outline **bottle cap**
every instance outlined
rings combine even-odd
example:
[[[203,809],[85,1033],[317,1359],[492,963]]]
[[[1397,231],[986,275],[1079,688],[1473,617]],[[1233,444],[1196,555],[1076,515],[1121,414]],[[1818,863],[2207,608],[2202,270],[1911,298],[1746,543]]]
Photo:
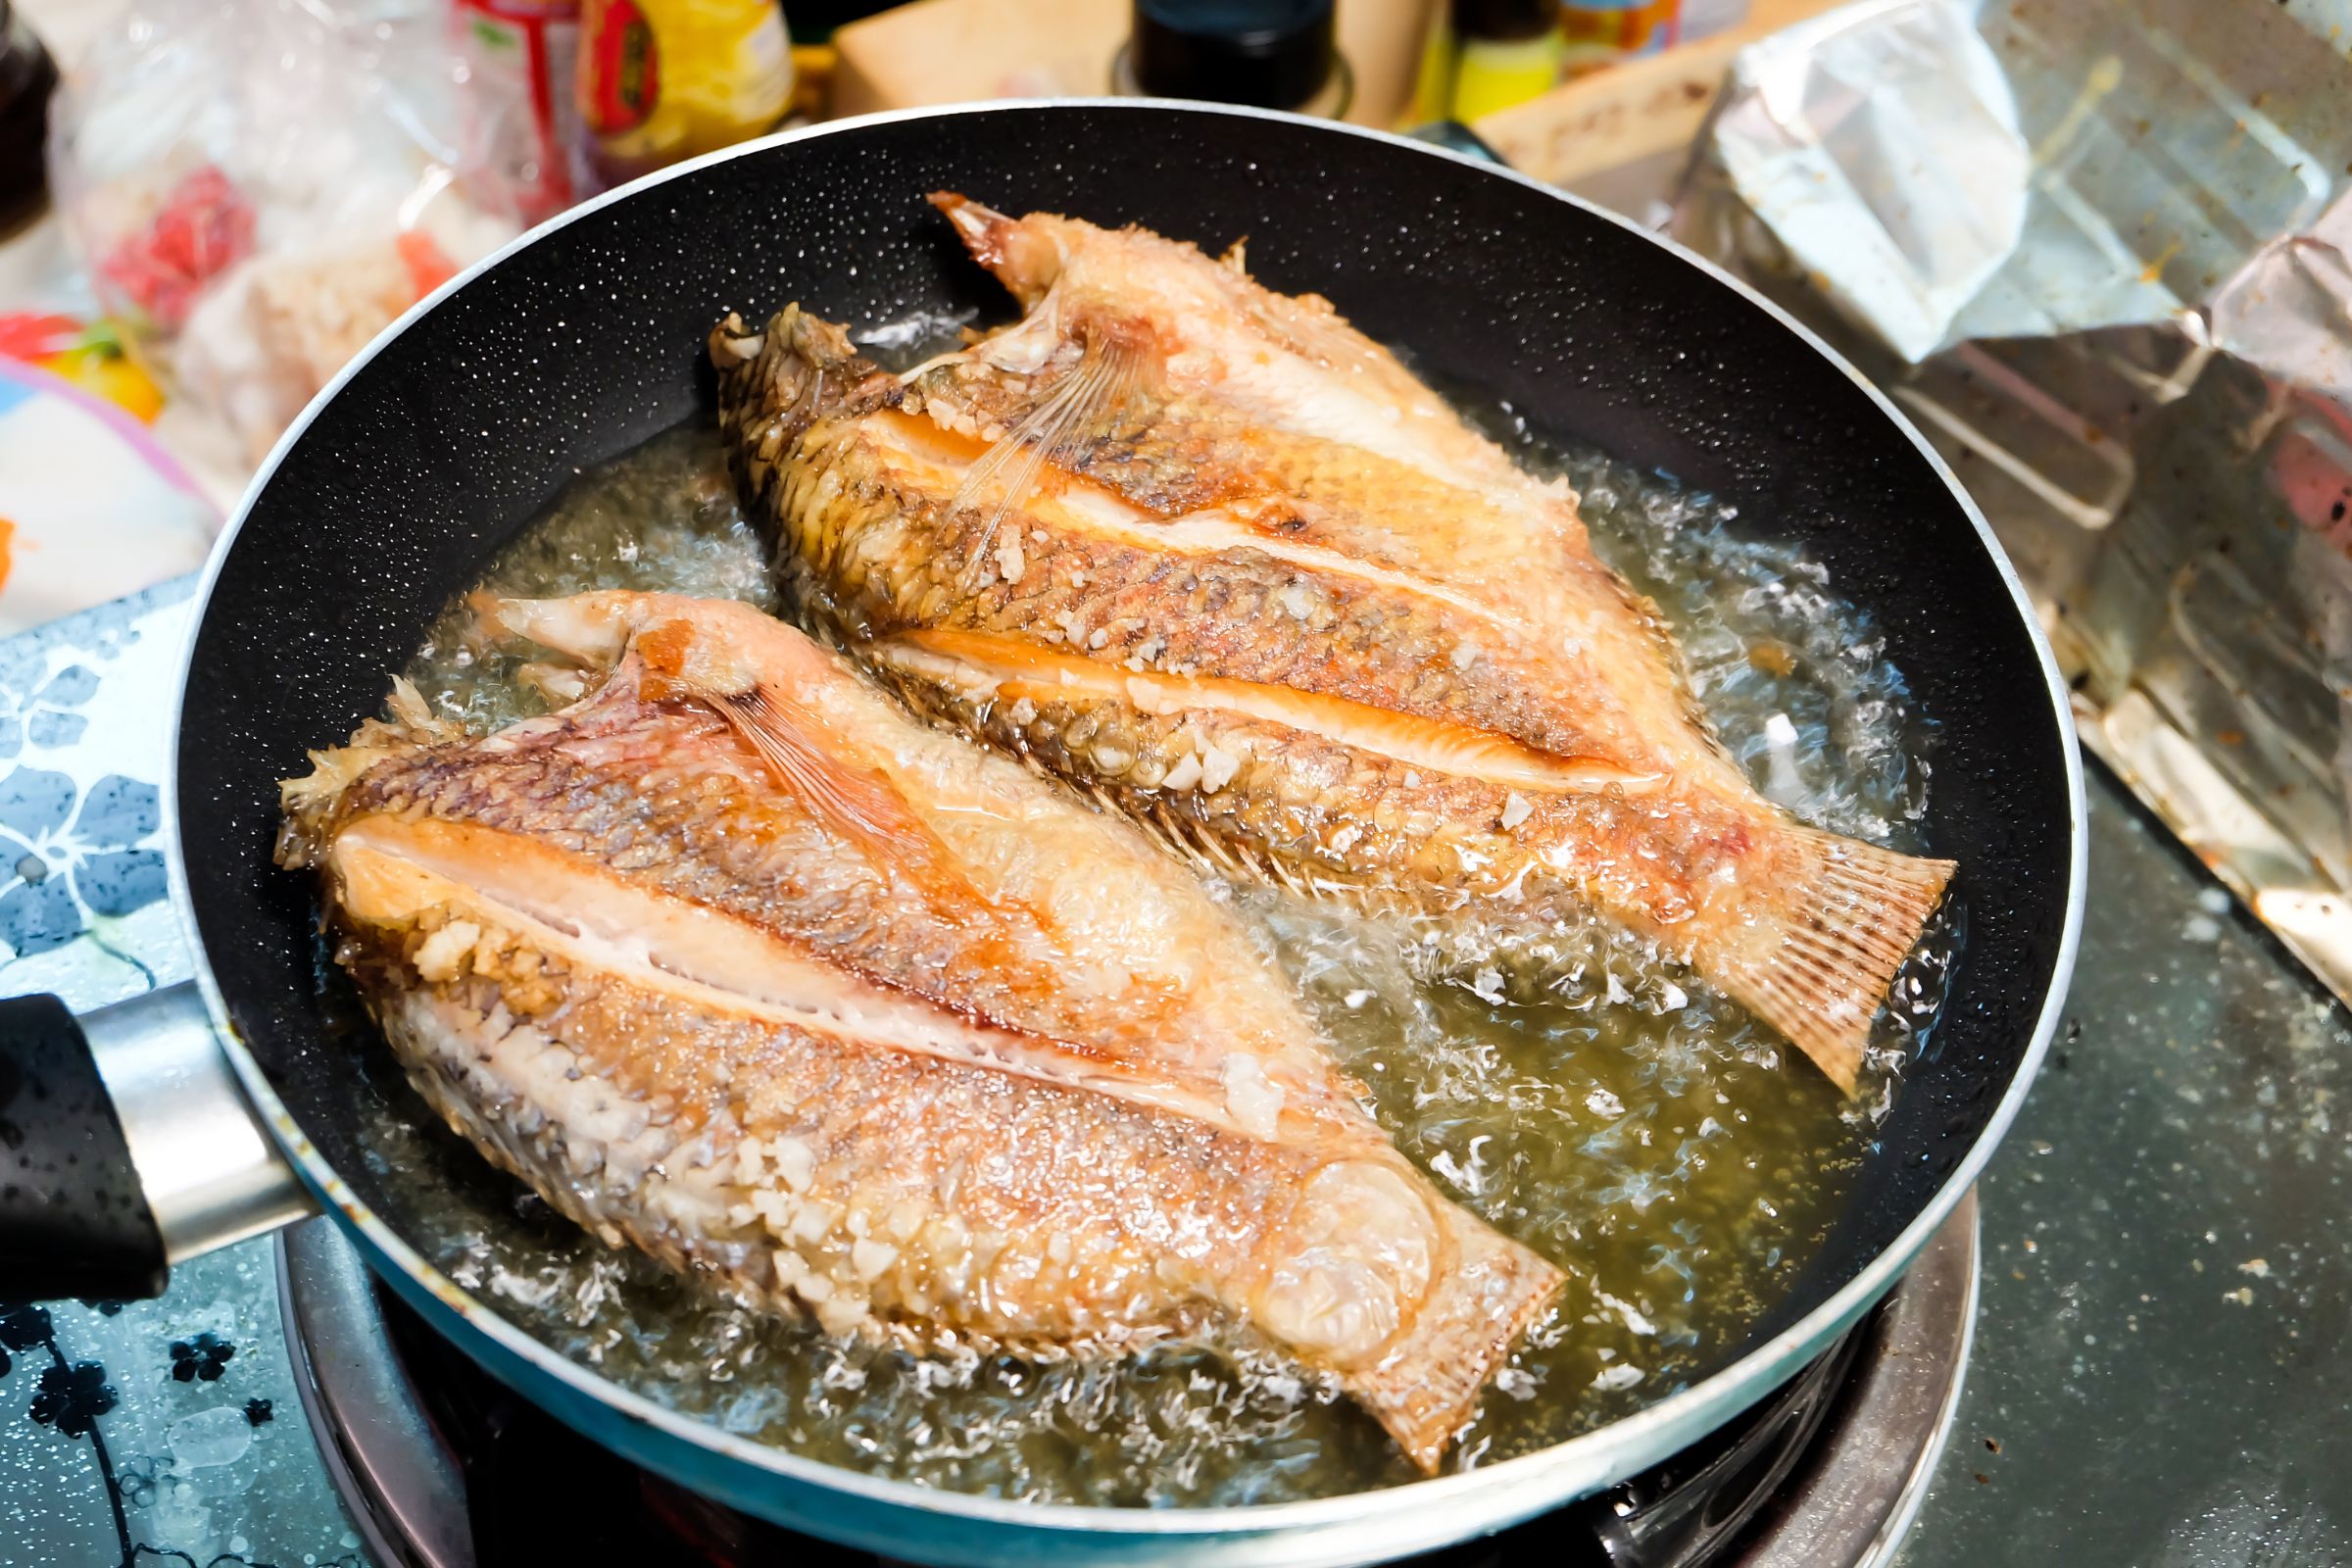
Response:
[[[1558,24],[1558,0],[1451,0],[1450,19],[1457,37],[1512,41],[1540,38]]]
[[[1335,0],[1136,0],[1127,66],[1138,88],[1147,95],[1296,110],[1315,97],[1331,76],[1335,56]]]

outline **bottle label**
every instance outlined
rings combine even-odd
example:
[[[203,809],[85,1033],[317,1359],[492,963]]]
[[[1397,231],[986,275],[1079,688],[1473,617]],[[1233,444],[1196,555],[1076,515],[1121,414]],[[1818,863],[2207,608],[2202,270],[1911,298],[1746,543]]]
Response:
[[[622,134],[641,126],[651,117],[660,98],[660,50],[652,27],[635,0],[590,0],[585,23],[586,37],[580,100],[589,126],[601,136]]]
[[[1606,64],[1620,58],[1662,51],[1679,41],[1679,17],[1683,0],[1565,0],[1560,11],[1561,30],[1566,43],[1571,71]]]
[[[583,117],[594,133],[588,160],[607,182],[731,144],[771,129],[790,111],[793,70],[788,34],[776,0],[588,0],[579,88]]]

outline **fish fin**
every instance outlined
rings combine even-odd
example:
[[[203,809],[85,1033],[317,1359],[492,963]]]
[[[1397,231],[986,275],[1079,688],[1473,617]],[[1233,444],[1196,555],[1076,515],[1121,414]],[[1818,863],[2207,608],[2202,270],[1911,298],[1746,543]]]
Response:
[[[699,689],[692,694],[719,714],[760,757],[780,783],[830,825],[878,854],[892,849],[907,832],[928,836],[900,797],[877,777],[842,764],[811,742],[784,705],[770,700],[766,687],[757,685],[738,695]]]
[[[880,864],[902,833],[927,834],[901,796],[883,778],[838,760],[816,737],[817,721],[787,694],[747,675],[736,689],[724,689],[696,659],[697,627],[681,617],[636,629],[629,646],[654,679],[646,683],[645,695],[656,700],[674,693],[714,710],[760,759],[780,784],[829,826],[869,850]]]
[[[1047,221],[1012,218],[959,194],[944,190],[931,193],[926,200],[949,220],[973,260],[997,276],[1026,307],[1043,298],[1059,274],[1063,257]]]
[[[672,620],[640,633],[633,646],[659,680],[646,695],[659,698],[664,688],[710,708],[752,749],[786,792],[828,827],[858,847],[877,874],[905,876],[941,914],[963,919],[996,919],[1003,911],[972,883],[954,854],[883,774],[837,758],[815,736],[821,724],[788,694],[769,682],[754,682],[733,693],[688,675],[682,645],[694,635],[690,624]]]
[[[1422,1303],[1406,1333],[1391,1345],[1377,1366],[1358,1373],[1341,1373],[1342,1386],[1373,1415],[1424,1474],[1434,1474],[1458,1432],[1473,1417],[1479,1397],[1522,1336],[1540,1322],[1567,1282],[1561,1271],[1527,1248],[1447,1205],[1458,1264],[1442,1274],[1438,1286]]]
[[[345,745],[307,752],[311,772],[279,780],[280,806],[284,818],[274,852],[275,862],[290,869],[316,864],[324,849],[329,827],[345,791],[379,761],[466,737],[465,726],[437,716],[416,687],[405,677],[395,677],[385,704],[386,717],[364,720]]]
[[[1851,1095],[1874,1019],[1886,992],[1936,909],[1956,868],[1953,861],[1908,856],[1810,828],[1793,828],[1798,864],[1777,877],[1772,902],[1778,918],[1758,918],[1756,949],[1708,974],[1708,978],[1787,1036],[1845,1094]]]
[[[579,669],[543,661],[534,661],[520,664],[514,673],[517,683],[536,693],[553,708],[563,708],[578,701],[590,690],[587,675]]]
[[[1156,848],[1200,876],[1240,886],[1269,889],[1302,901],[1333,898],[1373,912],[1385,902],[1377,890],[1330,880],[1306,881],[1293,866],[1247,842],[1219,835],[1192,815],[1173,808],[1167,797],[1148,798],[1152,792],[1121,791],[1115,794],[1097,788],[1086,792],[1086,798],[1104,812],[1130,820]]]
[[[480,636],[486,639],[518,638],[558,654],[583,669],[606,669],[617,664],[626,652],[631,628],[626,607],[609,595],[580,595],[552,599],[503,598],[483,591],[467,598]]]
[[[977,586],[993,558],[1004,519],[1025,502],[1048,466],[1075,469],[1088,448],[1110,427],[1136,396],[1143,381],[1145,350],[1131,333],[1080,326],[1082,349],[1080,363],[1062,376],[970,466],[950,502],[955,511],[976,511],[994,493],[996,499],[982,534],[965,566],[966,592]]]
[[[708,353],[718,382],[719,424],[738,484],[762,497],[779,480],[793,448],[814,423],[837,416],[852,416],[898,403],[905,390],[898,378],[857,351],[845,328],[791,304],[756,329],[732,312],[709,334]]]

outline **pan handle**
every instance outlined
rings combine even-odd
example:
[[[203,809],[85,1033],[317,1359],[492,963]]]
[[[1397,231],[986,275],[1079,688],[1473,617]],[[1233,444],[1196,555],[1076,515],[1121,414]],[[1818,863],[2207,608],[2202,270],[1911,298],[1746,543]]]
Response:
[[[170,1264],[289,1222],[315,1206],[237,1085],[200,994],[187,982],[154,991],[77,1017],[54,995],[0,998],[0,1299],[138,1298],[163,1294]]]

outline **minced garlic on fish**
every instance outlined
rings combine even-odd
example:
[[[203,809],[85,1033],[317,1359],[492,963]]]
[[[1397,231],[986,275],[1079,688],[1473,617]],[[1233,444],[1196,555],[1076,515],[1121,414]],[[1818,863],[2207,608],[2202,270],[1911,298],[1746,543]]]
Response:
[[[1010,762],[920,725],[803,635],[739,604],[607,592],[555,602],[500,601],[488,617],[589,671],[574,706],[478,737],[451,733],[408,701],[289,785],[282,860],[318,869],[343,963],[421,1092],[451,1124],[580,1225],[840,1332],[1059,1353],[1110,1353],[1173,1336],[1239,1331],[1335,1376],[1424,1468],[1434,1468],[1487,1381],[1562,1283],[1558,1270],[1443,1199],[1374,1123],[1277,976],[1179,865]]]
[[[933,199],[1029,313],[1011,328],[897,377],[861,359],[839,329],[791,307],[757,331],[731,317],[710,337],[732,463],[781,539],[780,572],[799,603],[914,702],[1071,780],[1207,863],[1326,895],[1538,922],[1592,907],[1651,941],[1784,1032],[1849,1093],[1876,1008],[1949,880],[1949,862],[1906,857],[1804,826],[1754,792],[1694,710],[1657,613],[1592,555],[1569,489],[1533,478],[1320,299],[1278,296],[1186,244],[1042,214],[1014,220],[956,196]],[[1020,539],[1018,572],[1002,570],[1004,539]]]

